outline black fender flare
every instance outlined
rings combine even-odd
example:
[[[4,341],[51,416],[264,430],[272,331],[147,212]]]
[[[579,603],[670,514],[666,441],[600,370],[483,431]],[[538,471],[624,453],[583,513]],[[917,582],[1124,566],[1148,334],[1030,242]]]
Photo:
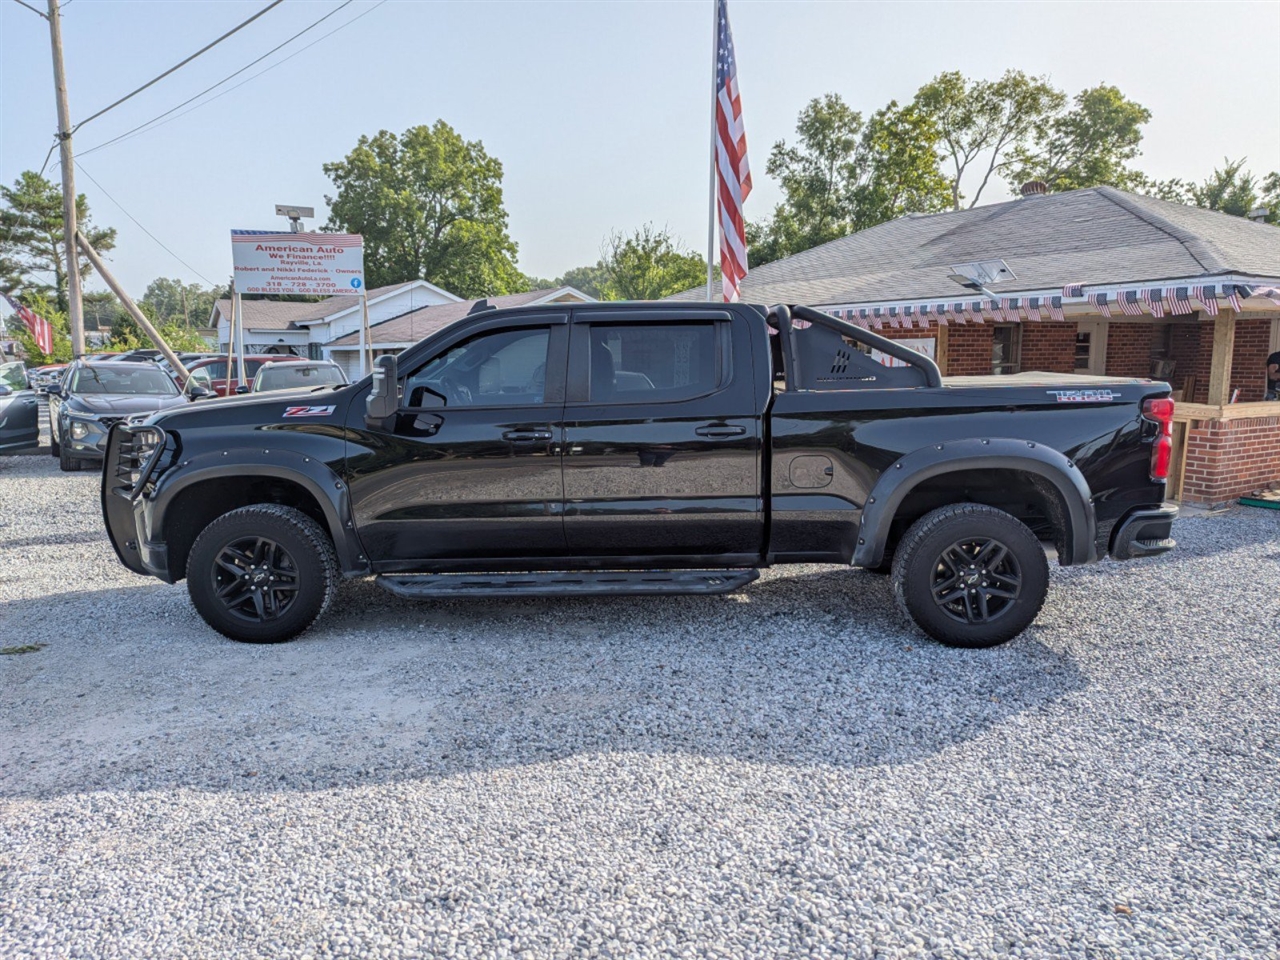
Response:
[[[874,568],[882,563],[892,522],[906,496],[923,481],[954,471],[976,469],[1012,469],[1040,476],[1056,490],[1065,509],[1067,552],[1058,558],[1062,565],[1089,563],[1095,558],[1096,518],[1090,488],[1074,462],[1057,450],[1035,442],[1012,438],[992,438],[940,442],[916,450],[903,456],[884,471],[871,491],[864,506],[852,563],[856,566]]]
[[[293,451],[277,448],[269,452],[239,449],[203,453],[183,462],[180,468],[161,476],[152,499],[151,533],[153,537],[164,530],[168,508],[182,491],[200,482],[228,477],[273,477],[296,483],[311,494],[320,506],[343,571],[348,576],[371,572],[371,567],[355,531],[348,490],[345,481],[322,460]]]

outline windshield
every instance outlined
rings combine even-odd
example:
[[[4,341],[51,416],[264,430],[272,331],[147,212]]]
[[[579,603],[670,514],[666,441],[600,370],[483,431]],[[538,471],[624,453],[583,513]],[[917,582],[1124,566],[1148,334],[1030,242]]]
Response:
[[[153,365],[140,363],[126,368],[117,367],[89,366],[80,367],[76,372],[70,389],[70,393],[93,394],[169,396],[178,395],[178,389],[171,379]]]
[[[345,384],[347,381],[340,368],[334,365],[315,365],[295,363],[287,363],[264,369],[260,372],[253,388],[255,392],[314,387]]]

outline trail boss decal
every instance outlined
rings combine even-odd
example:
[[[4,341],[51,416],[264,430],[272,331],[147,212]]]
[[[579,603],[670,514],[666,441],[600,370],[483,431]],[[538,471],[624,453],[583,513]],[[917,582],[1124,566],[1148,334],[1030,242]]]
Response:
[[[1113,402],[1121,399],[1121,394],[1114,392],[1109,389],[1087,389],[1085,390],[1068,390],[1046,391],[1050,394],[1055,396],[1057,401],[1061,403],[1078,402]]]
[[[325,405],[323,406],[292,406],[285,409],[283,417],[287,418],[300,417],[315,417],[328,416],[332,415],[336,408],[336,405]]]

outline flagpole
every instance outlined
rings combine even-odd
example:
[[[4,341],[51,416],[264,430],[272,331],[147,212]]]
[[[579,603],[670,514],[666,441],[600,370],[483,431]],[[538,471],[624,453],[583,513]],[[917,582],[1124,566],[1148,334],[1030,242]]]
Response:
[[[712,34],[713,46],[711,94],[710,139],[710,159],[709,212],[706,298],[709,302],[714,300],[713,289],[713,267],[715,256],[717,196],[717,162],[716,158],[717,138],[717,73],[719,50],[719,0],[712,0],[713,12],[713,27]]]

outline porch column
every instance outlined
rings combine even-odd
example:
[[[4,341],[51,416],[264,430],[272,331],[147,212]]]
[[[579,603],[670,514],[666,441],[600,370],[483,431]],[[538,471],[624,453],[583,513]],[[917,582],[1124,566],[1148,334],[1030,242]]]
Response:
[[[1220,313],[1215,319],[1207,402],[1211,405],[1226,405],[1230,398],[1230,387],[1236,320],[1235,312],[1227,310]]]

